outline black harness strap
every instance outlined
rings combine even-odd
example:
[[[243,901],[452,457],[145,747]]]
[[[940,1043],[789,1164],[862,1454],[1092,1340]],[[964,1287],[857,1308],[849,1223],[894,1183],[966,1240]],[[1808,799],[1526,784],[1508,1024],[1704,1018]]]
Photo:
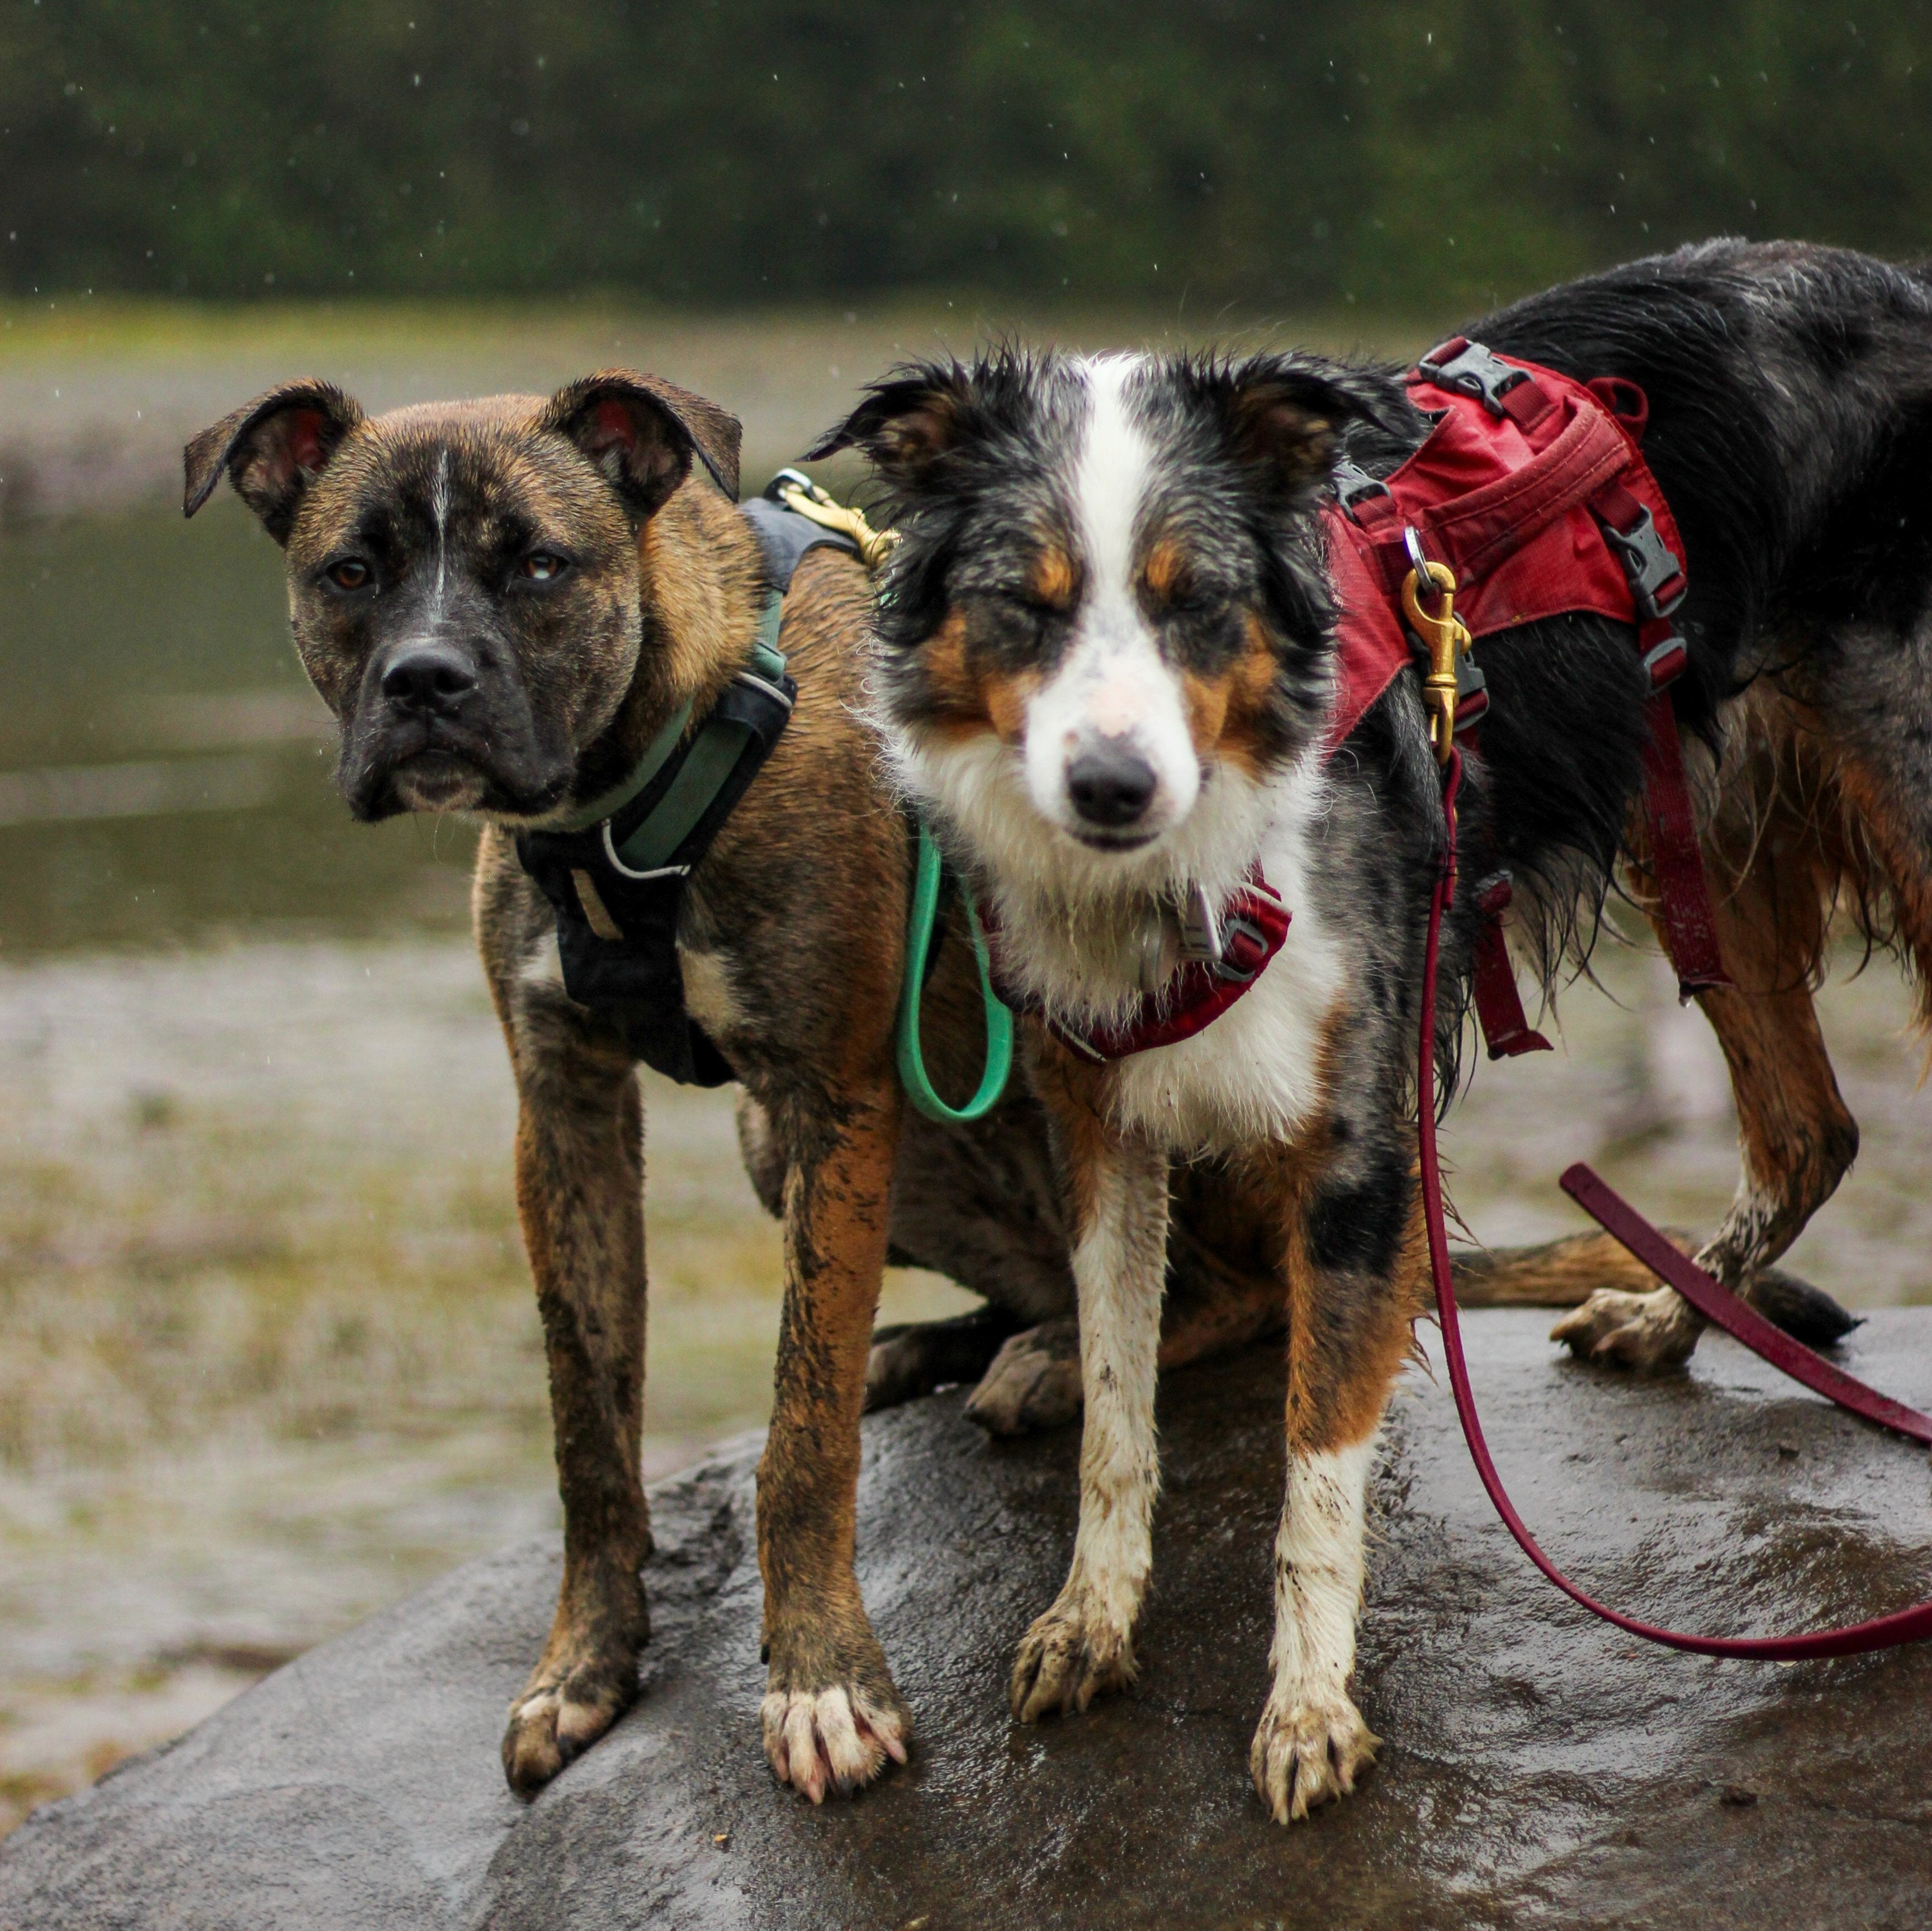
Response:
[[[724,1056],[687,1012],[675,938],[687,878],[758,773],[790,718],[796,688],[776,646],[784,593],[803,555],[820,545],[857,553],[854,541],[787,508],[770,493],[742,506],[764,549],[771,596],[748,660],[702,721],[687,730],[674,718],[668,736],[652,745],[609,814],[567,829],[524,832],[516,838],[519,860],[554,907],[566,989],[572,999],[613,1026],[638,1059],[680,1084],[716,1087],[736,1077]]]

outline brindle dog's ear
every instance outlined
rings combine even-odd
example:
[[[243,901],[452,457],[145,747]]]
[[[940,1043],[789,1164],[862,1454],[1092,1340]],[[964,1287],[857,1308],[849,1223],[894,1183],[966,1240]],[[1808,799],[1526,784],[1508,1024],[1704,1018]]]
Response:
[[[624,370],[605,370],[572,384],[554,395],[543,418],[544,424],[571,440],[603,472],[640,520],[650,517],[686,478],[694,452],[725,493],[735,501],[739,493],[741,424],[734,415],[700,397],[656,377]]]
[[[869,385],[865,401],[807,451],[804,460],[819,460],[851,447],[860,449],[889,480],[901,484],[910,481],[969,435],[976,412],[972,377],[956,361],[904,365],[880,382]]]
[[[316,379],[286,382],[234,412],[192,439],[184,448],[184,514],[190,517],[207,502],[225,468],[233,486],[278,543],[285,544],[302,493],[333,454],[344,436],[363,419],[361,407],[334,385]]]
[[[1360,421],[1400,436],[1413,413],[1396,380],[1384,372],[1307,355],[1262,355],[1237,363],[1197,364],[1196,379],[1219,409],[1237,459],[1258,474],[1272,491],[1290,499],[1308,498],[1331,475],[1347,424]]]

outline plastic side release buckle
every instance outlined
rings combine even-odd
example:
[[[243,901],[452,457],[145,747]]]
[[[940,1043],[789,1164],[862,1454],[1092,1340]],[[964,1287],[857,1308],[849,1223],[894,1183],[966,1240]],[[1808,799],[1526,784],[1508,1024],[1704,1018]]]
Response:
[[[1268,937],[1256,922],[1238,913],[1226,917],[1221,925],[1222,954],[1210,967],[1217,979],[1244,985],[1252,980],[1269,960]]]
[[[1507,413],[1502,398],[1530,379],[1526,371],[1506,364],[1483,345],[1460,335],[1438,345],[1419,361],[1418,372],[1436,386],[1475,397],[1492,414],[1500,417]]]
[[[1373,477],[1352,460],[1344,457],[1335,465],[1333,479],[1337,500],[1342,508],[1354,519],[1357,503],[1377,496],[1388,497],[1391,493],[1384,481]]]
[[[1620,532],[1606,521],[1600,524],[1604,538],[1623,565],[1640,619],[1650,622],[1668,615],[1682,601],[1688,587],[1680,559],[1665,544],[1648,505],[1644,505],[1629,529]]]

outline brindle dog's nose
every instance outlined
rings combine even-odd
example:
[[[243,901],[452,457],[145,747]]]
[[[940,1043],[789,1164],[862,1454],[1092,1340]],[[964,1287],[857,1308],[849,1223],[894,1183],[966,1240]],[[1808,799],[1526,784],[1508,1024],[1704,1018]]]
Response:
[[[445,643],[428,643],[407,647],[391,663],[382,676],[381,688],[386,697],[398,709],[446,712],[454,708],[464,695],[476,687],[478,679],[473,665],[466,654]]]
[[[1116,829],[1131,824],[1142,816],[1157,789],[1157,777],[1147,760],[1119,743],[1110,742],[1080,753],[1067,768],[1068,796],[1081,818],[1097,826]]]

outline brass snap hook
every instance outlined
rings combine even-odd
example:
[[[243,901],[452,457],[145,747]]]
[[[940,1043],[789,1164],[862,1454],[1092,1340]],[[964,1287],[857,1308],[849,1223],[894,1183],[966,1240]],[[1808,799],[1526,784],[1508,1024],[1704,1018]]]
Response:
[[[1404,531],[1405,548],[1412,565],[1401,592],[1404,613],[1428,652],[1429,667],[1424,680],[1423,698],[1430,724],[1430,741],[1439,763],[1447,765],[1453,746],[1457,689],[1456,659],[1471,648],[1471,634],[1454,612],[1456,578],[1448,565],[1430,559],[1423,550],[1418,532],[1412,526]],[[1426,594],[1438,603],[1433,613],[1424,610],[1421,598]]]

